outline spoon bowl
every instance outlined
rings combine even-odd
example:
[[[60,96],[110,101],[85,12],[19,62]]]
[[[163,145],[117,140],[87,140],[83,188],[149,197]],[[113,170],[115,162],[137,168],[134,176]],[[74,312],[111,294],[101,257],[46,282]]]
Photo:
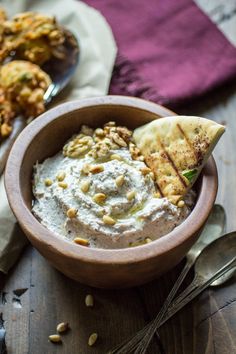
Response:
[[[154,334],[158,328],[194,298],[215,281],[221,278],[230,273],[232,275],[235,269],[236,255],[236,232],[230,232],[212,242],[202,250],[195,263],[195,277],[191,283],[171,304],[168,309],[165,317],[157,317],[151,322],[150,326],[143,337],[141,331],[129,342],[123,347],[118,347],[118,350],[111,353],[119,353],[128,352],[127,348],[137,349],[135,350],[135,354],[144,354]],[[229,274],[226,278],[229,279]]]
[[[187,257],[187,261],[191,261],[195,260],[206,246],[213,241],[223,235],[225,231],[226,221],[226,216],[224,208],[220,205],[219,204],[215,204],[210,215],[204,228],[199,238],[189,251],[186,256]]]
[[[193,280],[189,286],[174,300],[167,310],[162,313],[163,316],[157,316],[150,325],[150,327],[143,338],[138,334],[129,342],[125,348],[132,345],[130,343],[132,342],[133,347],[138,345],[137,349],[135,353],[140,354],[145,352],[156,330],[164,323],[207,287],[212,284],[213,281],[217,282],[220,278],[219,284],[221,284],[232,276],[236,267],[235,268],[236,252],[236,232],[231,232],[213,241],[200,251],[199,255],[195,263],[195,275]],[[224,268],[230,269],[227,271],[222,272]],[[198,244],[201,245],[201,240]],[[167,315],[163,318],[165,313]],[[139,337],[142,338],[140,341]]]
[[[233,258],[236,254],[236,232],[231,232],[217,239],[211,243],[203,250],[201,254],[198,258],[195,264],[195,274],[202,279],[207,280],[211,277],[221,268]],[[225,281],[227,279],[226,274],[224,277]],[[232,275],[232,270],[230,272]],[[221,283],[222,285],[222,280]]]
[[[53,58],[43,65],[42,69],[50,76],[52,80],[52,84],[48,88],[44,95],[45,104],[49,104],[53,98],[61,92],[67,85],[71,79],[78,65],[79,59],[79,46],[77,38],[73,34],[72,32],[64,28],[65,39],[64,46],[65,60]]]
[[[234,268],[230,270],[226,273],[217,279],[213,282],[212,282],[210,286],[220,286],[222,285],[231,278],[235,274],[236,268]]]
[[[219,237],[224,234],[225,229],[226,221],[226,215],[223,207],[219,204],[215,204],[211,213],[208,219],[207,223],[202,232],[201,235],[197,241],[189,251],[187,255],[186,254],[187,262],[191,265],[193,265],[195,261],[203,249],[210,243]],[[231,270],[211,284],[211,286],[218,286],[222,284],[229,279],[232,275],[234,271]]]
[[[195,271],[195,275],[193,280],[189,286],[172,302],[170,308],[173,308],[183,300],[183,299],[188,297],[194,289],[201,286],[208,281],[222,268],[233,259],[236,255],[236,230],[223,236],[217,239],[204,248],[204,249],[196,260],[194,269]],[[236,267],[232,268],[222,277],[223,278],[219,281],[218,285],[222,284],[232,276]],[[213,283],[211,281],[210,285]]]

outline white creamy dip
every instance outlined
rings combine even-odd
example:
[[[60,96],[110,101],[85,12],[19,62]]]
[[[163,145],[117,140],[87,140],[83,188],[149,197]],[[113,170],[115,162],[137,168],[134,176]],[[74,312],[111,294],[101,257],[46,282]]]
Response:
[[[121,160],[116,159],[112,160],[105,159],[99,163],[105,169],[101,172],[84,174],[83,169],[84,164],[97,165],[98,163],[95,159],[87,154],[77,159],[63,156],[62,152],[50,158],[46,159],[43,163],[35,165],[33,188],[35,199],[32,210],[34,214],[44,226],[59,236],[72,240],[76,237],[81,237],[89,240],[90,247],[107,248],[124,248],[143,241],[147,238],[154,240],[170,232],[186,218],[190,212],[190,208],[186,205],[180,208],[170,203],[167,198],[158,198],[154,197],[156,190],[154,182],[149,174],[143,175],[139,169],[146,166],[144,162],[132,159],[130,152],[127,148],[123,147],[110,152],[120,156]],[[63,183],[67,184],[67,188],[60,187],[56,177],[61,170],[66,174]],[[96,193],[102,193],[106,195],[105,203],[99,204],[92,199]],[[115,225],[104,224],[103,215],[110,215],[115,221]],[[71,218],[67,217],[67,211],[70,207],[76,209],[77,213],[75,217]],[[116,178],[121,175],[125,178],[122,186],[117,187]],[[88,180],[89,189],[86,193],[81,190],[81,185]],[[48,186],[44,185],[46,179],[50,179],[53,183]],[[131,192],[135,195],[130,201],[126,195]]]

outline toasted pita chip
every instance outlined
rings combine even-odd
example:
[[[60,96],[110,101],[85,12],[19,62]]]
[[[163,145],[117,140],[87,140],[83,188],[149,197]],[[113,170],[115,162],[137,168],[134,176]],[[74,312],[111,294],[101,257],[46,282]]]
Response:
[[[136,144],[145,158],[145,162],[154,172],[157,185],[162,195],[169,198],[175,204],[182,198],[193,185],[207,160],[225,129],[223,126],[208,119],[192,116],[172,116],[155,120],[134,130],[133,137]]]

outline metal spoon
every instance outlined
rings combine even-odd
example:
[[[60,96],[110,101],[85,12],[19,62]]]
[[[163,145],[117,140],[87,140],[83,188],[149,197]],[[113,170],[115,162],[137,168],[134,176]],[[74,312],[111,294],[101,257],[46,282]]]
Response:
[[[235,253],[236,247],[236,232],[228,234],[213,242],[216,243],[213,248],[214,248],[220,252],[219,249],[223,244],[221,239],[226,238],[226,244],[230,242],[227,238],[230,234],[231,241],[233,241],[235,245],[231,245],[234,250],[233,255],[229,261],[225,263],[223,261],[223,266],[221,268],[218,262],[217,257],[212,263],[211,270],[205,273],[203,268],[200,268],[202,276],[203,277],[199,277],[199,281],[198,286],[195,287],[189,295],[185,297],[174,306],[169,309],[167,314],[161,322],[158,327],[158,328],[174,315],[187,304],[197,296],[204,290],[213,282],[225,274],[232,269],[236,269],[236,257]],[[143,330],[140,330],[133,339],[129,341],[127,345],[121,345],[115,349],[109,352],[109,354],[127,354],[132,353],[135,348],[137,348],[138,343],[140,343],[140,332],[143,338]],[[147,346],[140,348],[141,350],[134,353],[145,353]],[[204,267],[208,262],[208,256],[206,253],[205,262],[201,265]],[[149,327],[155,322],[153,321],[145,327]],[[207,246],[211,248],[211,245]],[[221,257],[221,262],[223,260]],[[227,259],[231,257],[227,257]]]
[[[186,262],[185,266],[182,271],[175,283],[164,304],[157,316],[154,320],[158,324],[161,320],[165,314],[171,302],[190,269],[193,265],[195,261],[204,247],[212,241],[216,239],[222,235],[225,229],[226,221],[226,217],[225,212],[223,207],[219,205],[214,205],[214,206],[205,226],[198,240],[192,247],[186,256]],[[136,345],[140,341],[147,332],[148,328],[151,328],[151,324],[149,323],[140,331],[138,333],[135,337],[132,337],[137,339]],[[118,349],[124,347],[122,346],[131,341],[131,338],[124,342],[114,349],[114,353],[119,353]]]
[[[230,270],[236,269],[236,231],[234,231],[225,235],[214,241],[205,248],[201,254],[196,262],[195,267],[195,276],[193,280],[186,290],[177,297],[168,310],[167,314],[163,320],[160,324],[161,325],[164,323],[184,306],[197,295],[208,286],[225,274]]]
[[[64,46],[65,54],[65,60],[53,59],[47,62],[41,69],[48,73],[52,80],[52,84],[48,88],[44,95],[44,99],[46,106],[50,103],[54,97],[58,95],[67,85],[71,79],[77,67],[79,60],[79,45],[77,40],[75,36],[68,30],[64,28],[65,38]],[[26,121],[23,116],[19,116],[14,119],[13,130],[10,136],[0,144],[0,177],[3,172],[9,153],[13,144],[17,137],[24,128],[26,124]],[[14,60],[14,54],[11,59]]]
[[[164,319],[157,322],[154,320],[150,328],[136,350],[134,354],[144,354],[157,328],[165,322],[202,291],[213,282],[213,277],[223,269],[226,264],[230,264],[231,261],[234,260],[234,266],[230,265],[230,269],[234,269],[236,262],[236,232],[231,232],[217,239],[205,247],[197,259],[195,265],[195,275],[193,280],[189,286],[174,300],[168,310]]]
[[[226,215],[224,209],[221,205],[214,205],[212,211],[205,227],[199,238],[189,251],[186,256],[186,263],[183,269],[170,292],[161,309],[155,319],[154,318],[156,329],[159,324],[166,313],[168,308],[169,307],[179,288],[189,271],[191,267],[192,267],[203,250],[207,245],[222,235],[225,229],[226,221]],[[218,285],[227,280],[232,274],[226,274],[223,279],[218,279]],[[153,327],[148,330],[143,341],[154,331],[154,322]]]
[[[236,254],[236,232],[231,232],[221,237],[213,242],[204,249],[199,257],[196,262],[195,267],[195,274],[194,278],[191,283],[172,303],[169,309],[170,310],[173,308],[193,291],[196,287],[200,286],[203,282],[212,276],[214,269],[221,268],[224,264],[232,259]]]

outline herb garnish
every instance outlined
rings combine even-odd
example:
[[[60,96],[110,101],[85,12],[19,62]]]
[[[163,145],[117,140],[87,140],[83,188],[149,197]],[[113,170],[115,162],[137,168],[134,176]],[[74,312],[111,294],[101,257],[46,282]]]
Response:
[[[197,169],[191,169],[193,170],[188,170],[183,172],[183,174],[182,172],[183,176],[187,178],[190,183],[196,175],[197,173]]]

